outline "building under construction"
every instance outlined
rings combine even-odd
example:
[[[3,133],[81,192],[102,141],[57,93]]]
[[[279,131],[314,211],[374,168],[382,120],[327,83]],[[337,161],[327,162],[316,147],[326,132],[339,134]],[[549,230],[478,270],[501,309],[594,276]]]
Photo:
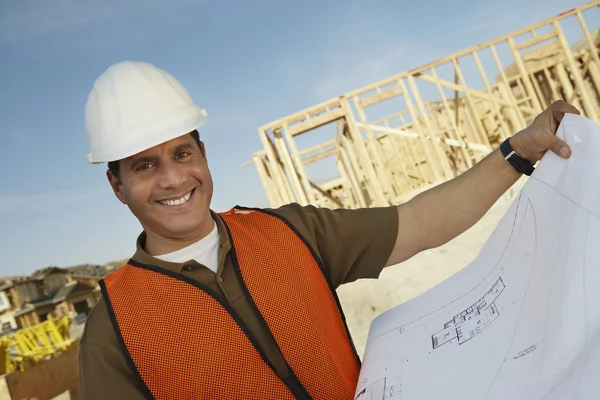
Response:
[[[600,1],[597,0],[549,19],[417,68],[388,78],[264,125],[258,131],[264,148],[254,154],[253,159],[272,208],[292,202],[332,208],[357,208],[398,204],[431,187],[460,174],[486,156],[506,138],[526,127],[534,117],[556,100],[563,99],[573,104],[587,117],[600,123]],[[318,144],[301,149],[302,136],[312,131],[319,134]]]

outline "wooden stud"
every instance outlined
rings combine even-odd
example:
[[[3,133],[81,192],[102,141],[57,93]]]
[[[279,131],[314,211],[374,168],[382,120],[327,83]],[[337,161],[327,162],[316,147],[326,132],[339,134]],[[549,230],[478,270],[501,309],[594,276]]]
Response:
[[[377,175],[381,181],[382,185],[381,185],[383,194],[386,199],[390,198],[389,193],[390,189],[393,190],[393,180],[389,174],[388,165],[389,163],[379,142],[370,128],[364,128],[367,136],[367,147],[370,148],[374,156],[372,162],[377,172]],[[353,98],[360,120],[364,124],[368,121],[364,110],[357,96]],[[388,97],[384,97],[384,99],[388,99]]]
[[[500,75],[504,84],[504,93],[510,102],[511,109],[518,119],[520,127],[523,128],[526,126],[526,121],[524,116],[517,102],[515,97],[512,93],[510,84],[500,60],[500,59],[494,46],[492,45],[490,49],[496,65],[500,73]]]
[[[546,101],[544,97],[544,94],[540,87],[535,74],[534,72],[533,72],[529,74],[529,78],[534,88],[534,91],[539,100],[541,105],[543,109],[547,108],[549,105]]]
[[[358,207],[367,207],[367,203],[363,191],[361,183],[366,179],[360,170],[360,166],[351,155],[352,149],[351,139],[346,135],[347,127],[345,120],[343,121],[338,121],[338,128],[336,137],[337,145],[340,150],[340,154],[348,176],[351,183]]]
[[[366,146],[359,131],[347,100],[345,97],[342,101],[342,107],[344,107],[346,111],[346,118],[348,131],[356,147],[357,153],[361,164],[365,170],[369,181],[369,185],[373,188],[373,192],[371,195],[374,200],[374,204],[381,206],[385,206],[390,204],[384,194],[384,190],[378,177],[372,162],[369,157]]]
[[[560,25],[558,21],[554,21],[552,24],[555,30],[558,34],[559,41],[563,49],[566,58],[566,62],[571,71],[573,80],[575,83],[575,88],[581,98],[583,109],[582,111],[591,119],[598,123],[600,122],[600,119],[597,113],[596,108],[591,98],[591,94],[589,92],[589,88],[585,84],[581,75],[579,67],[576,64],[570,49],[569,45]]]
[[[473,51],[472,54],[481,77],[487,92],[492,99],[490,103],[492,107],[495,118],[491,118],[494,120],[497,119],[501,129],[503,138],[507,138],[510,134],[502,117],[501,112],[501,107],[496,96],[495,97],[492,89],[480,59],[477,53],[477,51]],[[484,143],[491,147],[488,136],[484,135]]]
[[[407,81],[417,104],[418,109],[422,116],[422,119],[425,126],[425,132],[422,133],[428,132],[430,139],[430,143],[437,155],[434,159],[437,165],[431,167],[440,169],[438,173],[441,179],[448,179],[452,177],[453,173],[448,163],[442,148],[438,146],[435,139],[439,137],[438,133],[433,128],[417,86],[412,76],[408,76]]]
[[[288,178],[291,183],[292,191],[295,195],[294,201],[302,205],[308,205],[308,200],[305,191],[297,175],[295,166],[292,160],[280,129],[275,129],[273,132],[277,149],[282,158],[287,174]]]
[[[519,71],[520,76],[525,86],[525,92],[524,94],[526,98],[529,98],[531,105],[536,111],[538,113],[542,112],[541,104],[536,96],[531,82],[529,79],[528,73],[520,53],[516,48],[515,42],[512,36],[508,38],[508,44],[516,65]]]
[[[588,52],[592,59],[589,61],[590,69],[590,75],[597,92],[600,94],[600,57],[598,53],[598,49],[595,44],[586,25],[585,21],[581,13],[581,11],[577,11],[576,15],[579,23],[581,27],[584,34],[585,39],[588,46]],[[593,64],[597,68],[591,68]]]
[[[291,192],[281,165],[278,161],[278,158],[275,151],[275,147],[265,131],[259,128],[258,132],[266,152],[268,160],[270,164],[270,170],[273,174],[282,199],[286,203],[292,202],[293,196]]]
[[[481,120],[474,105],[473,100],[468,91],[465,80],[457,60],[454,58],[453,63],[454,70],[461,88],[465,95],[466,104],[469,109],[464,112],[471,115],[470,123],[473,133],[478,140],[476,141],[481,142],[483,134],[485,131],[481,123]],[[468,163],[472,165],[472,161],[470,159]]]
[[[564,65],[562,63],[555,65],[555,70],[557,78],[561,85],[566,101],[574,105],[578,110],[583,111],[583,108],[569,78],[569,75]]]
[[[300,157],[299,153],[292,135],[289,130],[289,126],[284,122],[282,125],[283,133],[287,139],[287,143],[291,152],[292,161],[295,166],[295,170],[297,171],[301,178],[299,183],[303,188],[303,196],[300,198],[304,201],[308,204],[312,203],[313,199],[313,193],[310,186],[310,182],[307,175]]]
[[[269,203],[272,208],[278,207],[283,204],[277,193],[273,190],[271,180],[267,171],[267,167],[263,159],[258,153],[253,156],[253,160],[259,174],[261,181],[266,192]]]
[[[458,125],[458,121],[456,113],[452,112],[434,66],[431,69],[431,73],[433,77],[441,99],[443,107],[446,113],[446,117],[450,124],[451,132],[454,133],[454,139],[460,142],[463,142],[463,140],[460,129]],[[471,166],[470,157],[467,151],[464,146],[460,146],[459,149],[464,163],[467,168]],[[458,108],[457,104],[455,108]]]
[[[558,93],[558,89],[556,83],[556,82],[549,72],[548,68],[544,68],[543,71],[545,77],[549,87],[550,88],[553,99],[555,101],[561,98],[560,94]]]
[[[441,181],[442,177],[440,174],[433,161],[434,160],[431,153],[429,146],[429,142],[426,141],[424,134],[420,134],[419,137],[421,146],[422,146],[428,165],[430,171],[434,180],[437,181]],[[419,132],[423,132],[425,131],[421,126],[418,116],[410,98],[407,92],[403,81],[398,81],[403,87],[403,92],[405,103],[410,113],[413,125],[416,126]]]

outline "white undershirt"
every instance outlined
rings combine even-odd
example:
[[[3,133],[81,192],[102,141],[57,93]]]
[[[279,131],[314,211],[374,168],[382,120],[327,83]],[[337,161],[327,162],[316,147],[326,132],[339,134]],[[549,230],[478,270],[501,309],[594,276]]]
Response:
[[[215,222],[212,232],[202,239],[188,246],[174,252],[166,254],[155,256],[158,259],[167,262],[180,263],[184,263],[188,261],[193,260],[207,267],[211,270],[216,273],[218,268],[218,247],[220,236]]]

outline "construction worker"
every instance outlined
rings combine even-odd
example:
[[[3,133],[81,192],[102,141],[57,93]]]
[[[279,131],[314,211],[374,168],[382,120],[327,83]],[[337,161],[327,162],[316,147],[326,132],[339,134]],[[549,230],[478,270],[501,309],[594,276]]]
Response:
[[[89,157],[91,163],[108,163],[107,178],[116,197],[131,210],[144,229],[137,240],[137,250],[128,263],[101,280],[102,297],[90,313],[80,344],[80,378],[83,399],[353,399],[360,366],[335,290],[339,285],[363,278],[377,278],[384,267],[400,263],[424,250],[442,245],[471,227],[523,173],[530,174],[534,164],[549,150],[566,159],[571,149],[554,135],[564,113],[579,113],[574,107],[560,100],[538,115],[530,126],[519,132],[465,173],[421,194],[399,206],[354,210],[331,210],[291,204],[275,209],[236,208],[219,214],[210,209],[213,186],[208,162],[210,156],[198,134],[208,115],[195,105],[185,88],[169,73],[145,62],[120,62],[110,67],[95,81],[86,106],[86,127],[91,146]]]

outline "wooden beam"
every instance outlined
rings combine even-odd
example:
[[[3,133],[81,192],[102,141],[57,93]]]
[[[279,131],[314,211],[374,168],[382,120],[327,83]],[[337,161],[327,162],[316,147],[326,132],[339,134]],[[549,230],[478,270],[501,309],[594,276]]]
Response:
[[[483,92],[476,90],[467,88],[466,90],[461,86],[438,78],[437,80],[442,86],[458,91],[463,92],[467,92],[474,97],[487,100],[491,102],[493,100],[491,96]],[[419,74],[418,78],[435,84],[436,80],[432,76],[425,74]],[[532,115],[539,114],[536,110],[530,107],[524,106],[516,106],[521,110],[527,112]],[[510,107],[515,106],[508,101],[496,99],[499,103],[505,106]]]
[[[374,166],[377,173],[378,179],[381,183],[382,192],[385,199],[387,200],[391,198],[390,192],[394,190],[394,181],[390,173],[388,166],[389,163],[380,143],[371,130],[366,129],[366,138],[367,136],[366,145],[372,150],[373,156],[371,161]],[[361,122],[366,123],[368,119],[364,110],[360,105],[358,97],[354,97],[353,99],[355,103],[357,112]]]
[[[327,198],[336,204],[342,209],[344,205],[337,199],[335,198],[330,194],[326,192],[328,191],[323,190],[320,186],[315,183],[311,181],[310,182],[311,187],[317,190],[322,196]]]
[[[598,123],[600,122],[600,118],[598,115],[596,106],[592,100],[589,88],[585,83],[581,75],[581,72],[574,59],[567,40],[558,21],[554,21],[553,25],[557,33],[566,58],[566,62],[570,69],[572,78],[575,84],[575,87],[579,94],[583,105],[583,110],[588,117]]]
[[[286,174],[291,183],[292,191],[295,195],[295,199],[291,200],[297,202],[302,205],[308,205],[308,199],[306,193],[306,191],[297,175],[297,170],[282,133],[280,129],[278,129],[273,132],[275,136],[275,142],[279,153],[283,161],[287,174]]]
[[[510,105],[508,111],[512,119],[519,123],[518,127],[522,129],[526,127],[526,121],[524,116],[523,111],[519,106],[511,90],[511,86],[500,60],[497,52],[493,44],[490,49],[496,65],[500,73],[504,86],[499,88],[499,91],[507,97]]]
[[[577,17],[580,25],[584,33],[585,39],[588,45],[588,51],[592,59],[590,63],[590,75],[596,89],[596,90],[600,92],[600,76],[598,76],[598,67],[600,67],[600,57],[598,54],[598,50],[594,41],[591,36],[581,13],[582,12],[577,12]]]
[[[371,196],[374,201],[372,205],[379,206],[386,206],[390,204],[388,198],[387,200],[384,194],[384,190],[370,158],[365,144],[357,126],[354,116],[351,112],[350,106],[347,99],[342,100],[343,109],[347,110],[346,119],[348,132],[356,148],[361,166],[365,171],[368,179],[367,182],[373,189]]]
[[[402,94],[402,88],[398,86],[395,87],[368,97],[363,98],[357,101],[358,105],[362,108],[366,108],[372,105],[383,101],[397,96]]]
[[[422,99],[417,85],[413,77],[409,76],[407,80],[417,106],[418,110],[422,116],[423,123],[426,129],[432,137],[439,139],[438,133],[432,125],[430,117],[428,116],[426,108]],[[441,179],[449,179],[453,174],[444,151],[441,147],[436,145],[432,150],[437,154],[433,158],[437,165],[431,167],[435,168],[439,168],[439,172],[443,178]]]
[[[458,119],[456,115],[457,114],[453,114],[449,105],[436,71],[434,67],[432,67],[431,72],[435,80],[435,83],[441,98],[443,106],[443,108],[446,112],[446,117],[450,122],[451,130],[454,134],[454,137],[457,142],[462,139],[460,130],[458,126]],[[460,146],[460,151],[463,158],[466,164],[469,165],[468,160],[469,156],[464,146]],[[455,107],[458,109],[458,106]]]
[[[320,160],[337,154],[340,151],[335,147],[333,148],[325,151],[321,153],[309,156],[306,157],[302,159],[303,164],[306,165],[316,162]]]
[[[368,207],[369,205],[364,195],[361,183],[367,179],[364,173],[364,169],[361,169],[355,157],[355,154],[353,150],[351,135],[346,124],[338,123],[338,128],[336,136],[337,145],[340,150],[341,160],[352,185],[353,191],[358,202],[358,207]]]
[[[380,126],[357,123],[358,127],[372,129],[373,131],[395,135],[411,139],[417,139],[422,137],[433,142],[440,143],[444,142],[451,146],[460,147],[465,145],[474,150],[485,152],[491,151],[491,147],[484,144],[469,142],[459,142],[458,140],[446,138],[442,139],[436,136],[424,135],[413,131],[409,131],[402,129],[398,129]]]
[[[299,154],[301,157],[305,157],[313,155],[312,154],[312,153],[328,151],[330,147],[335,147],[335,140],[331,140],[311,147],[307,149],[300,151]]]
[[[291,126],[308,118],[317,118],[312,116],[316,114],[320,114],[335,110],[341,107],[339,98],[334,98],[313,106],[294,113],[261,126],[258,128],[266,131],[275,129],[281,127],[285,123]]]
[[[515,44],[515,49],[517,50],[521,50],[530,47],[548,40],[556,38],[557,34],[554,32],[550,32],[552,33],[545,34],[541,36],[535,37],[527,41],[521,43]]]
[[[273,183],[268,170],[268,165],[264,162],[263,158],[259,154],[255,153],[253,160],[266,193],[270,206],[274,208],[282,205],[282,200],[279,196],[277,191],[273,189]]]
[[[351,97],[369,92],[378,87],[384,86],[404,78],[409,75],[413,75],[424,72],[434,66],[438,66],[450,62],[454,59],[462,58],[473,51],[477,51],[505,42],[507,38],[519,36],[529,32],[549,25],[554,21],[560,19],[564,19],[576,14],[578,12],[582,12],[588,9],[600,6],[600,0],[596,0],[572,9],[555,16],[548,18],[524,28],[514,31],[481,44],[469,48],[408,71],[392,76],[347,93],[346,96]]]
[[[327,124],[343,118],[345,114],[345,110],[340,108],[332,111],[327,112],[318,116],[304,121],[295,125],[289,127],[288,131],[292,137],[300,134],[320,127]]]
[[[527,70],[520,53],[516,48],[514,37],[510,36],[507,40],[510,49],[514,59],[521,78],[525,86],[525,97],[529,98],[535,112],[533,113],[537,114],[542,112],[542,108],[538,98],[537,97],[532,84]]]
[[[284,202],[287,203],[292,202],[293,194],[290,187],[282,167],[276,154],[276,148],[270,137],[267,135],[265,131],[259,128],[258,132],[266,152],[268,163],[269,161],[269,169],[273,175],[277,187]]]

